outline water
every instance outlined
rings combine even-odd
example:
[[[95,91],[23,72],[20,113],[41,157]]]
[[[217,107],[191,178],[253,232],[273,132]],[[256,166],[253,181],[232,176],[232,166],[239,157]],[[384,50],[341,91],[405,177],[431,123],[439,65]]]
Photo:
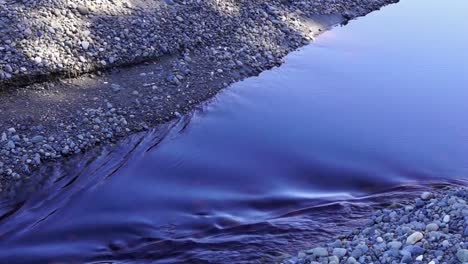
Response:
[[[373,209],[416,195],[421,190],[435,188],[466,179],[468,170],[468,51],[468,30],[465,19],[468,2],[461,0],[406,0],[323,34],[317,42],[291,54],[283,66],[233,85],[200,110],[177,121],[150,132],[136,135],[118,146],[76,158],[64,165],[57,164],[42,168],[41,174],[50,176],[50,183],[18,205],[5,200],[1,205],[0,230],[0,263],[51,263],[55,261],[106,263],[268,263],[281,259],[283,254],[310,247],[363,222]]]

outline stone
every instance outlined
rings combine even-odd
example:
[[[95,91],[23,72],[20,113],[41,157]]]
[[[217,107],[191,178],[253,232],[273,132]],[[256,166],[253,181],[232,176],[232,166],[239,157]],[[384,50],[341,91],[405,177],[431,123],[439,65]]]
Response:
[[[35,143],[39,143],[43,141],[44,139],[44,137],[39,135],[35,136],[31,139],[31,142],[37,144]]]
[[[337,258],[341,258],[343,257],[347,254],[347,250],[344,248],[334,248],[332,252],[333,255],[339,257]]]
[[[354,257],[350,257],[347,259],[347,263],[350,264],[357,264],[358,263],[356,259]]]
[[[328,256],[328,252],[326,248],[322,247],[317,247],[313,249],[309,252],[314,256],[319,257],[324,257]]]
[[[76,8],[78,12],[82,15],[88,15],[89,13],[89,12],[88,8],[81,6],[80,6]]]
[[[81,45],[84,50],[87,50],[89,48],[90,44],[88,41],[83,41],[82,40]]]
[[[445,215],[443,219],[444,224],[445,223],[449,223],[450,221],[450,215]]]
[[[12,67],[8,64],[7,63],[4,67],[4,69],[5,71],[10,73],[14,71],[13,70]]]
[[[440,228],[439,227],[436,223],[431,223],[425,226],[427,227],[425,228],[426,232],[436,231]]]
[[[402,243],[398,241],[392,241],[387,244],[388,248],[396,249],[398,250],[402,247]]]
[[[407,244],[412,245],[413,245],[422,239],[423,239],[424,236],[423,235],[421,232],[415,232],[409,236],[408,237],[406,241]]]
[[[328,259],[328,264],[339,264],[339,258],[336,256],[330,256]]]
[[[468,263],[468,249],[459,249],[456,254],[457,257],[460,262],[464,263]]]
[[[420,197],[421,197],[422,200],[427,200],[431,199],[432,195],[432,193],[428,192],[423,192]]]

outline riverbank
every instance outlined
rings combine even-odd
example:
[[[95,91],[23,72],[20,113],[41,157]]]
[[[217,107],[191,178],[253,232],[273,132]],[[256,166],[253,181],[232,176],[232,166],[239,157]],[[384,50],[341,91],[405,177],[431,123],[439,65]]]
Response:
[[[424,192],[414,201],[398,208],[387,208],[376,212],[366,226],[352,231],[348,234],[343,235],[333,242],[301,252],[295,257],[282,262],[286,264],[322,263],[336,264],[341,263],[426,263],[434,264],[439,263],[468,263],[468,190],[465,186],[457,188],[450,188],[437,192]]]
[[[14,195],[16,188],[29,181],[33,172],[45,162],[63,159],[85,151],[99,144],[114,142],[120,138],[165,122],[186,113],[230,84],[280,64],[283,57],[289,52],[310,42],[316,34],[330,26],[368,13],[394,1],[390,0],[373,1],[303,1],[299,2],[277,1],[202,1],[184,2],[172,1],[140,2],[102,1],[73,1],[66,4],[60,1],[25,2],[5,1],[0,6],[1,28],[0,53],[0,154],[0,180],[2,193]],[[131,67],[109,68],[142,62],[146,63]],[[81,75],[74,79],[52,78]],[[38,83],[41,79],[49,82]]]
[[[234,67],[237,61],[263,69],[262,64],[274,64],[292,48],[296,48],[312,37],[314,33],[305,22],[307,15],[337,15],[344,14],[347,19],[365,14],[393,1],[384,0],[374,1],[247,1],[243,0],[203,1],[179,1],[169,0],[147,1],[112,1],[108,0],[98,1],[16,1],[2,0],[0,7],[0,87],[15,84],[25,84],[40,80],[48,80],[52,76],[60,77],[75,76],[85,73],[116,66],[135,64],[170,54],[176,54],[197,48],[203,48],[214,45],[221,49],[212,55],[226,55]],[[255,50],[254,46],[260,46],[264,48]]]

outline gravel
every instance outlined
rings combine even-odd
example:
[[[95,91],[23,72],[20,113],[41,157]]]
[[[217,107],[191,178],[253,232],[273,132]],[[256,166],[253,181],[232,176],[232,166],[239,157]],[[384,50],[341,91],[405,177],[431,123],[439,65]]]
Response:
[[[30,0],[20,1],[6,0],[0,7],[0,84],[21,83],[33,81],[36,77],[52,75],[70,76],[119,65],[134,63],[175,53],[187,49],[219,43],[227,35],[238,34],[238,37],[249,38],[254,34],[270,33],[272,38],[280,31],[291,35],[291,42],[301,41],[309,32],[295,17],[302,15],[319,14],[343,14],[347,19],[368,13],[393,0],[354,0],[350,1],[318,0],[313,1],[247,0],[165,1],[161,0],[149,1],[113,0],[86,1],[82,0]],[[265,58],[278,59],[278,55],[251,53],[258,62]],[[238,60],[244,61],[246,56],[236,56]]]
[[[468,263],[468,235],[464,231],[468,226],[468,187],[458,187],[439,193],[424,193],[411,204],[393,209],[383,209],[376,212],[370,221],[365,227],[355,230],[338,238],[332,243],[301,252],[295,257],[285,260],[282,264],[351,263],[428,263],[432,264],[445,263]],[[450,221],[444,221],[449,217]]]
[[[328,25],[369,13],[396,0],[237,0],[135,1],[113,0],[86,1],[82,0],[29,0],[21,1],[5,0],[0,5],[0,192],[14,193],[13,187],[20,187],[45,162],[54,161],[83,152],[97,145],[110,142],[180,116],[202,101],[207,100],[229,84],[281,64],[282,58],[290,52],[312,41],[316,35]],[[122,76],[132,77],[120,82],[110,79],[101,70],[149,61],[152,69],[136,74],[126,74],[132,69],[122,70]],[[79,84],[61,77],[79,76]],[[82,73],[95,72],[86,79]],[[358,258],[364,248],[354,253]],[[15,90],[8,98],[4,93]],[[25,84],[31,84],[25,88],[17,87]],[[58,82],[52,79],[60,76]],[[47,83],[36,83],[43,80]]]

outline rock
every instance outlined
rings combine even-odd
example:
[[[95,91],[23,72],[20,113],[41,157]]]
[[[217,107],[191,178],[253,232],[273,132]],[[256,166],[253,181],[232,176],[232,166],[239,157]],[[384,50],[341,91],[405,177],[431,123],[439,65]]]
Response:
[[[403,250],[407,251],[408,252],[412,254],[410,255],[419,255],[424,253],[425,251],[425,249],[421,247],[414,245],[408,245],[410,246],[405,246]]]
[[[328,259],[328,264],[339,264],[339,258],[336,256],[330,256]]]
[[[347,250],[344,248],[334,248],[332,252],[333,255],[339,257],[337,258],[341,258],[343,257],[347,254]]]
[[[347,263],[350,264],[357,264],[358,263],[356,259],[354,257],[350,257],[347,259]]]
[[[421,197],[422,200],[427,200],[431,199],[432,195],[432,193],[428,192],[423,192],[420,197]]]
[[[7,63],[4,67],[4,69],[5,71],[10,73],[14,71],[13,70],[12,67],[8,64]]]
[[[445,223],[449,223],[450,221],[450,215],[445,215],[443,219],[444,224]]]
[[[36,57],[33,59],[36,64],[41,64],[42,62],[42,58],[37,56],[38,57]]]
[[[35,136],[31,139],[31,142],[37,144],[37,143],[41,143],[44,139],[44,137],[39,135]]]
[[[468,249],[459,249],[456,254],[457,257],[460,262],[464,263],[468,263]]]
[[[423,235],[421,232],[415,232],[409,236],[406,241],[406,243],[412,245],[416,243],[422,239],[423,239],[424,236]]]
[[[322,247],[317,247],[313,249],[308,253],[310,253],[314,256],[319,257],[324,257],[328,256],[328,252],[326,248]]]
[[[15,144],[12,140],[9,140],[7,144],[7,147],[10,149],[15,149],[16,145]]]
[[[89,48],[90,44],[88,41],[83,41],[82,40],[81,45],[84,50],[87,50]]]
[[[88,15],[89,13],[89,12],[88,8],[81,6],[80,6],[76,8],[78,12],[82,15]]]
[[[387,244],[388,248],[390,248],[398,250],[402,247],[402,243],[398,241],[392,241]]]
[[[436,223],[431,223],[425,226],[427,227],[425,228],[426,232],[436,231],[440,228],[439,227]]]

